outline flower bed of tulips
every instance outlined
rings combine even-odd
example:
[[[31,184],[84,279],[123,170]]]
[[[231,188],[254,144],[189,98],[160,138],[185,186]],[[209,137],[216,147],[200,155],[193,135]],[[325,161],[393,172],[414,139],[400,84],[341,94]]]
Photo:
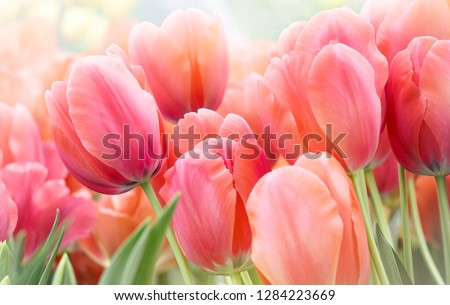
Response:
[[[0,284],[346,284],[450,284],[450,2],[446,0],[367,0],[360,13],[345,7],[322,11],[306,21],[296,21],[281,32],[277,41],[244,41],[232,49],[220,12],[211,15],[198,9],[177,10],[166,17],[160,26],[145,21],[134,25],[100,53],[69,54],[48,46],[42,34],[52,32],[44,23],[35,28],[32,22],[11,25],[0,32],[4,46],[0,46]]]

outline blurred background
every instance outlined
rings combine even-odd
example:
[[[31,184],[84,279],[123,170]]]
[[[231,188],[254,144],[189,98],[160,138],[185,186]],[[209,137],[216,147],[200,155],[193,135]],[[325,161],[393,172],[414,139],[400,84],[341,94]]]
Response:
[[[127,33],[131,25],[144,20],[160,25],[164,18],[174,10],[183,8],[194,7],[200,8],[208,12],[218,11],[222,15],[227,28],[227,32],[231,39],[235,37],[256,40],[262,39],[275,41],[282,29],[286,27],[295,20],[306,20],[319,11],[328,8],[343,6],[349,6],[356,11],[360,10],[363,0],[14,0],[0,0],[0,24],[1,28],[21,20],[31,19],[38,23],[45,22],[53,23],[58,38],[57,42],[60,48],[66,51],[80,52],[97,50],[108,36],[121,37],[120,32]]]

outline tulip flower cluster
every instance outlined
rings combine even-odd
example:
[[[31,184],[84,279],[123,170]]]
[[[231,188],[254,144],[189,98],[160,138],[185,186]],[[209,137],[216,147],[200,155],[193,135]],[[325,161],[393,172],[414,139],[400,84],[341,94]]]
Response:
[[[147,22],[136,24],[127,35],[128,46],[113,44],[99,54],[64,55],[67,64],[57,68],[67,73],[47,73],[48,87],[31,105],[14,98],[15,86],[0,98],[0,267],[6,250],[15,256],[17,269],[0,275],[0,283],[35,283],[24,271],[54,265],[52,283],[108,284],[193,283],[274,284],[450,284],[450,3],[446,0],[367,0],[360,13],[345,7],[322,11],[308,20],[295,22],[281,32],[277,42],[241,42],[240,48],[233,48],[220,13],[210,14],[197,9],[178,10],[167,16],[160,26]],[[73,275],[70,280],[57,277],[60,267]],[[46,73],[30,65],[28,74]],[[45,272],[38,282],[51,283]]]

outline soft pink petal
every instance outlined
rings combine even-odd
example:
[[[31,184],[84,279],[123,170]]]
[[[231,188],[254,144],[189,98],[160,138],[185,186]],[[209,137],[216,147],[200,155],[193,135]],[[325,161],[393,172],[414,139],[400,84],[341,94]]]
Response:
[[[30,112],[22,105],[16,105],[14,113],[14,119],[11,126],[10,147],[16,161],[28,161],[43,162],[43,153],[41,145],[41,139],[39,129],[37,124]]]
[[[17,223],[17,207],[13,200],[9,196],[5,187],[0,179],[0,241],[7,240],[14,230]]]
[[[179,159],[171,169],[165,174],[166,182],[160,193],[167,203],[177,191],[181,191],[181,197],[173,218],[173,226],[180,246],[187,258],[204,269],[214,271],[217,266],[224,266],[232,256],[232,246],[235,217],[236,199],[237,194],[233,187],[233,179],[231,174],[224,164],[222,158],[208,159],[202,153],[203,149],[202,144],[198,144],[196,151],[200,157],[194,158],[185,153],[184,159]]]
[[[68,176],[68,171],[61,159],[58,153],[57,148],[54,142],[48,142],[43,145],[44,163],[48,171],[47,180],[55,179],[64,179]]]
[[[0,178],[3,182],[12,200],[16,203],[18,212],[18,218],[17,225],[14,232],[17,233],[25,229],[39,221],[40,220],[34,218],[32,214],[33,204],[33,195],[36,190],[40,188],[46,179],[47,175],[47,169],[41,164],[33,162],[27,162],[25,163],[11,163],[5,166],[0,172]]]
[[[323,155],[320,159],[309,159],[303,156],[297,161],[295,165],[307,170],[318,176],[327,186],[331,196],[337,203],[340,217],[343,223],[343,235],[339,258],[336,281],[339,284],[367,284],[369,279],[370,269],[369,253],[363,217],[357,199],[353,185],[343,168],[337,160],[328,156]]]
[[[397,53],[406,48],[412,39],[419,36],[432,36],[441,39],[450,39],[450,12],[447,0],[436,0],[432,1],[424,0],[402,0],[396,2],[391,6],[387,15],[378,28],[377,39],[377,44],[380,50],[386,57],[390,63]]]
[[[77,240],[88,237],[95,223],[96,215],[96,209],[93,203],[89,200],[85,198],[71,196],[66,186],[64,180],[52,180],[47,182],[33,195],[34,213],[34,217],[40,219],[37,227],[29,228],[36,231],[36,245],[40,244],[46,237],[51,228],[56,214],[56,210],[60,210],[60,227],[64,226],[65,232],[61,246],[63,248]]]
[[[264,133],[268,132],[275,135],[275,139],[263,140],[261,145],[264,149],[268,158],[271,160],[275,153],[279,154],[291,164],[303,153],[298,149],[296,153],[297,148],[301,147],[301,140],[298,127],[292,113],[280,102],[275,97],[272,91],[264,83],[262,80],[257,83],[258,91],[258,97],[261,101],[261,104],[266,105],[263,107],[259,107],[259,114]],[[269,148],[270,152],[267,151]]]
[[[184,51],[172,37],[164,33],[156,26],[148,22],[144,22],[135,26],[130,34],[129,45],[130,58],[132,63],[142,66],[144,70],[152,92],[164,116],[173,120],[181,117],[186,113],[191,111],[190,105],[186,103],[186,97],[190,96],[191,84],[191,69],[187,55]],[[173,77],[178,74],[181,77]]]
[[[174,134],[171,142],[174,148],[174,152],[177,157],[182,154],[191,150],[200,142],[209,137],[218,137],[219,130],[224,120],[223,117],[214,111],[207,109],[199,109],[197,113],[193,112],[185,114],[183,119],[180,120],[174,130]]]
[[[272,57],[277,57],[282,58],[283,54],[288,54],[296,48],[297,41],[304,27],[306,26],[307,22],[303,21],[297,21],[292,23],[289,27],[283,30],[279,37],[276,45],[272,52]]]
[[[326,124],[331,124],[333,131],[330,140],[343,133],[347,135],[338,144],[344,155],[342,157],[350,173],[366,166],[372,159],[378,145],[379,135],[381,128],[381,104],[375,86],[374,70],[367,60],[355,50],[340,43],[324,47],[317,55],[311,67],[308,82],[308,95],[312,111],[317,122],[325,133]],[[328,147],[329,152],[332,147]]]
[[[340,219],[337,204],[332,198],[324,183],[316,176],[310,172],[297,167],[284,167],[266,175],[257,183],[250,196],[247,206],[248,215],[253,234],[252,253],[252,259],[257,269],[273,284],[334,284],[342,238],[343,223]]]
[[[373,66],[376,92],[380,98],[388,77],[388,65],[384,56],[379,52],[375,43],[375,33],[372,25],[357,14],[348,8],[338,8],[331,10],[324,11],[315,15],[305,26],[302,31],[296,45],[296,49],[316,54],[324,47],[329,44],[340,43],[346,45],[360,53]]]

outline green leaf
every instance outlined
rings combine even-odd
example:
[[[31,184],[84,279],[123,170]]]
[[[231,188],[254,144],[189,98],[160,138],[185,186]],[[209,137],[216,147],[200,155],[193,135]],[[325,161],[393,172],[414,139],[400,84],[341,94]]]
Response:
[[[0,282],[0,285],[11,285],[11,281],[9,276],[5,276]]]
[[[380,253],[383,264],[385,268],[388,279],[390,284],[395,285],[401,285],[403,284],[412,285],[412,282],[403,264],[392,247],[382,233],[377,223],[376,228],[375,237]]]
[[[76,278],[73,267],[67,254],[68,253],[64,253],[55,271],[52,282],[52,285],[76,285],[77,283]]]
[[[133,285],[139,285],[150,284],[152,280],[155,267],[166,231],[168,227],[178,201],[176,198],[173,203],[169,204],[163,213],[154,225],[150,225],[147,220],[128,238],[116,252],[112,259],[111,264],[104,272],[101,277],[99,284],[108,285],[114,284]]]
[[[48,284],[48,279],[49,277],[54,263],[61,244],[64,234],[65,230],[63,227],[55,246],[54,247],[50,257],[41,276],[39,280],[39,285],[44,285]]]
[[[59,210],[57,210],[54,223],[47,239],[43,245],[35,251],[35,252],[26,264],[26,265],[20,268],[17,278],[14,282],[16,284],[25,284],[30,285],[43,284],[47,284],[50,271],[60,244],[65,230],[58,232],[57,227],[59,220]],[[20,251],[23,252],[23,241],[22,243]],[[46,260],[50,257],[49,261]]]
[[[13,270],[13,266],[14,262],[13,256],[6,242],[0,242],[0,279],[2,279],[8,276],[11,276]]]

